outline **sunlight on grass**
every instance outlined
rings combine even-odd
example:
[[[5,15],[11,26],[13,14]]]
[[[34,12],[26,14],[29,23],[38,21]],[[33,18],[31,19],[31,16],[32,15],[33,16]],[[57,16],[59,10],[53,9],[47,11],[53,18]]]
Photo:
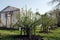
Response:
[[[17,30],[0,30],[0,37],[4,37],[10,35],[18,35],[19,33],[19,31]]]
[[[51,33],[45,34],[47,33],[41,33],[39,34],[44,37],[42,38],[45,40],[60,40],[60,28],[55,29],[57,30],[51,30]]]
[[[52,32],[50,33],[39,33],[40,29],[40,28],[37,27],[36,30],[36,35],[38,35],[42,36],[44,40],[60,40],[60,27],[54,30],[49,30]],[[0,39],[1,37],[4,39],[8,39],[10,38],[3,38],[5,37],[9,35],[19,35],[20,33],[20,31],[16,30],[0,30]],[[12,39],[12,38],[11,37],[11,39]]]

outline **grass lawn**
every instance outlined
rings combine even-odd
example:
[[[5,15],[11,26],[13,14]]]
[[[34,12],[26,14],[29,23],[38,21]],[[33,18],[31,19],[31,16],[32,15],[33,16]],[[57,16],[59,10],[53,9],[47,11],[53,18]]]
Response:
[[[36,35],[44,36],[43,37],[43,39],[46,40],[60,40],[60,27],[54,30],[49,30],[52,32],[47,34],[43,33],[39,33],[40,29],[40,28],[37,27],[36,30]],[[0,40],[16,40],[13,38],[12,37],[11,35],[19,35],[21,33],[17,30],[0,30]],[[11,37],[10,38],[10,36],[11,36]]]
[[[43,36],[43,38],[44,40],[60,40],[60,27],[54,30],[50,30],[52,32],[47,34],[46,33],[39,33],[39,32],[37,32],[38,30],[36,31],[37,33],[36,33],[36,35],[40,35]],[[37,28],[38,29],[38,28]]]
[[[14,40],[14,38],[12,38],[12,35],[19,35],[20,34],[18,30],[0,30],[0,40]],[[10,36],[11,36],[11,37],[10,38]]]

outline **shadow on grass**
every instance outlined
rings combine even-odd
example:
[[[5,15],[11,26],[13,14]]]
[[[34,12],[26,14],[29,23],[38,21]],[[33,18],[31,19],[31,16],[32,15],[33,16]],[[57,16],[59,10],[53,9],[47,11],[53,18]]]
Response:
[[[60,37],[49,37],[43,36],[44,40],[60,40]]]
[[[5,37],[0,39],[1,40],[43,40],[41,36],[37,35],[38,36],[33,35],[32,34],[31,39],[26,35],[9,35]]]
[[[39,31],[39,33],[46,33],[44,34],[53,33],[49,31],[47,31],[49,32],[45,31]]]
[[[0,27],[0,30],[19,30],[15,28],[10,28],[4,27]]]
[[[29,40],[29,37],[25,35],[8,35],[8,36],[1,38],[0,39],[1,40]],[[60,40],[60,37],[54,37],[44,36],[42,37],[39,35],[36,36],[32,35],[31,38],[32,36],[31,40],[44,40],[42,39],[47,40]]]

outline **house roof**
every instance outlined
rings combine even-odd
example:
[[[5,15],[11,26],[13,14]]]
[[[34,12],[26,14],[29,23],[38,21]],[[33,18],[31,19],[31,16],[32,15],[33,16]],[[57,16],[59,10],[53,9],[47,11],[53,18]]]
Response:
[[[9,6],[6,7],[2,10],[0,12],[4,12],[15,11],[20,10],[20,9],[15,7]]]

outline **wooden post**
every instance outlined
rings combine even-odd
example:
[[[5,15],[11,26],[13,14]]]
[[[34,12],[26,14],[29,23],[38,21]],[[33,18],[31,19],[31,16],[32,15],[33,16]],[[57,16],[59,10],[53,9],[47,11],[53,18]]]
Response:
[[[13,26],[12,21],[12,19],[13,11],[10,11],[10,16],[11,14],[10,19],[10,27],[12,27]]]
[[[6,28],[7,26],[7,13],[5,13],[6,23]]]

